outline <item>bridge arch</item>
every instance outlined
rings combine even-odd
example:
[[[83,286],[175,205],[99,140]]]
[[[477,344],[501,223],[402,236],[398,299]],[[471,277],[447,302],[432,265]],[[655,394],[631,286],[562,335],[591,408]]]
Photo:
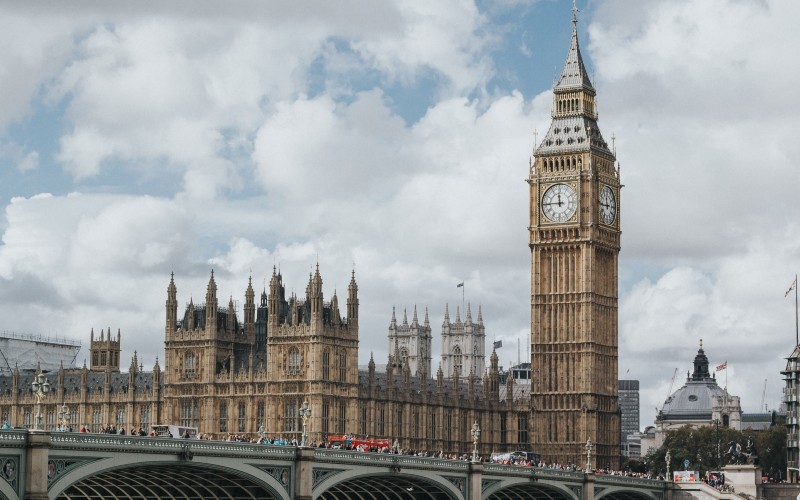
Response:
[[[485,489],[482,496],[485,500],[520,500],[524,499],[549,500],[582,500],[576,492],[562,484],[549,481],[532,481],[529,479],[518,478],[509,480],[500,481],[496,484],[490,486]]]
[[[645,490],[638,490],[622,487],[607,487],[598,492],[596,487],[595,500],[660,500],[661,496]]]
[[[420,499],[445,500],[463,500],[464,496],[462,492],[466,485],[466,478],[455,478],[455,483],[447,480],[436,474],[426,474],[422,471],[417,470],[410,474],[400,472],[390,473],[362,473],[356,470],[342,470],[330,478],[319,483],[314,489],[313,498],[320,500],[336,500],[349,499],[372,500],[411,500]]]
[[[13,489],[11,485],[4,480],[0,480],[0,499],[6,500],[6,499],[10,500],[14,500],[19,498],[17,492]]]
[[[116,498],[167,499],[226,498],[232,500],[289,500],[290,495],[277,479],[262,472],[260,477],[241,472],[246,466],[235,468],[221,464],[201,461],[149,460],[145,463],[139,462],[120,465],[115,459],[106,459],[94,463],[93,472],[89,475],[79,469],[71,472],[51,485],[47,495],[50,500],[75,499]]]

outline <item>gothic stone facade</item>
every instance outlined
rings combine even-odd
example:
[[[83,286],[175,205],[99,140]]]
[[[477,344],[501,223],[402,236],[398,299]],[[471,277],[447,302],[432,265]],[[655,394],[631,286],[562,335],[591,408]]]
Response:
[[[269,436],[300,439],[302,424],[297,411],[305,400],[313,411],[308,423],[309,440],[320,442],[329,434],[350,433],[397,439],[401,446],[421,450],[467,453],[472,449],[471,427],[475,421],[481,426],[480,452],[528,449],[528,399],[500,400],[500,376],[496,352],[491,355],[489,368],[479,377],[445,376],[440,368],[434,377],[412,375],[409,363],[389,362],[386,372],[376,372],[372,358],[368,370],[358,371],[358,287],[352,274],[346,301],[346,316],[341,315],[336,294],[328,302],[323,299],[322,280],[318,269],[309,279],[304,299],[286,295],[281,275],[275,271],[257,306],[251,281],[247,286],[241,322],[231,300],[226,307],[218,307],[216,282],[212,273],[203,305],[190,301],[179,321],[177,288],[173,277],[167,287],[164,373],[156,362],[153,372],[144,372],[133,358],[128,374],[119,372],[120,337],[104,333],[91,346],[92,369],[60,370],[50,379],[54,390],[44,403],[45,428],[52,429],[58,424],[56,414],[63,403],[70,407],[73,425],[87,424],[93,432],[108,424],[128,428],[163,423],[196,426],[201,432],[220,439],[230,433],[255,436],[260,428]],[[0,397],[0,412],[11,425],[31,427],[35,401],[30,389],[33,373],[20,375],[17,370]]]

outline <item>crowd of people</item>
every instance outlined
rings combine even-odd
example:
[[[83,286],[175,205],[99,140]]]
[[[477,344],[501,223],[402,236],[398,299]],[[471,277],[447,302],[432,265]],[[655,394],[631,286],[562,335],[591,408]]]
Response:
[[[469,461],[473,458],[470,454],[446,453],[442,450],[436,451],[415,450],[410,448],[401,448],[396,440],[391,446],[343,445],[326,441],[313,441],[308,445],[313,448],[332,448],[363,452],[385,453],[436,459]],[[524,455],[519,455],[512,453],[505,453],[481,457],[481,462],[565,471],[581,471],[581,467],[573,463],[565,464],[554,463],[548,464],[543,461],[527,459]],[[247,434],[237,434],[229,433],[221,441],[232,442],[288,446],[299,446],[297,438],[285,438],[281,436],[267,437],[253,437]],[[146,432],[142,427],[132,428],[126,431],[125,427],[118,428],[113,424],[108,424],[100,428],[99,433],[123,435],[158,437],[155,431]],[[655,477],[648,473],[642,473],[614,470],[607,468],[593,469],[594,474],[616,475],[654,479],[663,479],[663,477]],[[73,426],[58,427],[57,431],[73,432]],[[198,439],[205,440],[212,440],[212,436],[208,434],[198,434]],[[80,426],[78,433],[84,433],[91,432],[85,424]],[[723,492],[727,487],[723,484],[710,484]],[[5,429],[10,428],[6,422],[1,428]],[[187,438],[192,437],[187,434],[181,437]]]

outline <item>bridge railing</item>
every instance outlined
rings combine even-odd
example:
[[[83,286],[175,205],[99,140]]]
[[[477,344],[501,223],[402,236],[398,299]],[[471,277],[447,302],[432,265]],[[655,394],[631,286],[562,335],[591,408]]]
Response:
[[[489,475],[493,474],[532,477],[539,479],[583,481],[584,472],[578,471],[570,471],[532,466],[509,465],[490,463],[484,463],[483,468],[484,474]]]
[[[0,447],[18,447],[23,446],[26,440],[27,429],[10,429],[8,430],[0,430]]]
[[[327,462],[348,463],[352,464],[393,467],[424,468],[442,470],[466,472],[469,468],[468,462],[457,460],[445,460],[434,458],[395,454],[324,449],[314,449],[314,461]]]
[[[610,484],[632,486],[636,486],[663,489],[665,484],[665,480],[650,479],[641,477],[620,475],[600,474],[595,474],[595,480],[596,484]]]
[[[73,449],[120,451],[144,453],[180,453],[188,447],[192,453],[213,456],[248,456],[260,458],[271,457],[280,459],[293,458],[297,455],[297,447],[220,441],[211,441],[191,439],[123,436],[110,434],[71,433],[51,433],[51,444],[54,449]]]

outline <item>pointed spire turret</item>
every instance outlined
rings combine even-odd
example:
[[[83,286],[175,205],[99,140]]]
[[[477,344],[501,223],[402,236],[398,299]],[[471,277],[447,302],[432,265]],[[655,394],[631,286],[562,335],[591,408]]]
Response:
[[[358,310],[359,306],[358,301],[358,287],[355,279],[354,268],[351,273],[351,280],[348,287],[347,309],[348,329],[356,335],[358,331]]]
[[[177,329],[177,291],[174,279],[174,272],[171,272],[170,280],[167,291],[168,295],[165,307],[166,307],[166,324],[165,326],[167,339],[173,335]]]
[[[581,88],[590,92],[594,95],[595,91],[590,81],[580,52],[577,25],[577,9],[574,5],[573,9],[572,28],[572,35],[569,49],[565,64],[555,88],[558,89],[572,89]]]
[[[414,306],[412,322],[411,326],[414,328],[418,328],[419,325],[418,320],[417,310],[416,303]]]
[[[212,268],[208,286],[207,284],[206,305],[206,321],[205,326],[207,335],[214,335],[217,331],[217,310],[218,306],[217,295],[217,286],[214,277],[214,271]]]
[[[552,122],[548,131],[534,153],[537,158],[543,155],[572,153],[593,150],[608,156],[610,160],[609,169],[613,168],[614,156],[601,134],[597,124],[596,99],[596,92],[589,78],[580,50],[578,38],[576,8],[573,12],[571,42],[563,69],[553,89]],[[542,162],[536,161],[537,168],[542,167]]]

